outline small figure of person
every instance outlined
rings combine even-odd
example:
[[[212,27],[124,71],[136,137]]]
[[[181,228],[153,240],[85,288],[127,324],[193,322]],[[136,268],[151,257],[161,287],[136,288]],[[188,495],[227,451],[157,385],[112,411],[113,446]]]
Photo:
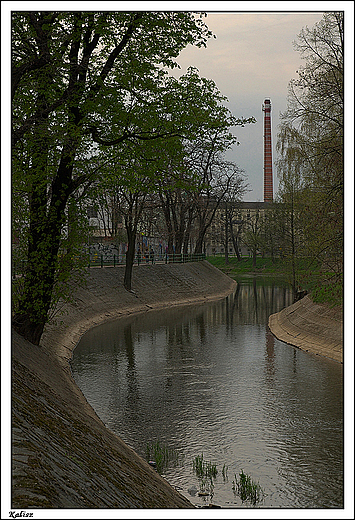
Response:
[[[139,266],[140,264],[141,258],[141,254],[140,247],[137,252],[137,260]]]
[[[154,250],[151,246],[150,255],[151,262],[153,265],[154,261],[155,253],[154,254]]]

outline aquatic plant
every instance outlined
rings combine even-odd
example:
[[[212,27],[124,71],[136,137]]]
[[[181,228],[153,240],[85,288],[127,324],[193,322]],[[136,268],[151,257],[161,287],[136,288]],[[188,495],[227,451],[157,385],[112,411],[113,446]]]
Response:
[[[237,475],[235,475],[235,481],[233,481],[233,490],[234,494],[238,494],[243,502],[249,501],[251,504],[255,505],[259,502],[263,500],[263,491],[260,485],[251,479],[250,475],[246,475],[241,469],[238,480]]]
[[[178,451],[174,449],[160,444],[159,440],[151,444],[147,444],[146,449],[146,455],[147,461],[151,463],[157,469],[158,473],[160,473],[169,466],[177,467],[182,460],[182,456]]]
[[[228,468],[229,467],[225,464],[224,463],[222,470],[222,474],[223,482],[227,482],[228,480],[227,472]]]
[[[202,452],[201,456],[196,456],[193,462],[193,469],[196,475],[200,478],[205,477],[216,478],[217,474],[218,473],[216,464],[213,464],[213,463],[209,461],[205,462],[203,458],[203,454]]]

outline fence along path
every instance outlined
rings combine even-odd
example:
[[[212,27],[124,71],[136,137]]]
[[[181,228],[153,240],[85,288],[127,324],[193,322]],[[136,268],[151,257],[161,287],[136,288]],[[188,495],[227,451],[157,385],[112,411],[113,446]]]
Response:
[[[181,263],[193,262],[205,260],[207,256],[203,253],[199,254],[188,253],[190,254],[170,254],[142,256],[135,256],[134,265],[160,264]],[[125,255],[105,255],[97,253],[90,255],[88,267],[104,267],[108,266],[112,267],[119,266],[124,266],[126,262]]]
[[[189,254],[168,254],[148,256],[135,256],[134,265],[162,264],[183,263],[201,261],[206,259],[206,254],[195,254],[191,253]],[[118,255],[114,254],[108,254],[94,253],[89,255],[88,268],[97,267],[103,268],[104,267],[114,267],[125,266],[126,262],[125,254]],[[21,262],[13,262],[12,269],[12,279],[21,278],[24,273],[26,265],[25,261]]]

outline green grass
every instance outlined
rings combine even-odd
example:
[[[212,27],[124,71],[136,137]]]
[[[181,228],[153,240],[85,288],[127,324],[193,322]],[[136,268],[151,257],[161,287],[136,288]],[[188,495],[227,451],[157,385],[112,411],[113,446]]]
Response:
[[[212,498],[214,494],[214,490],[215,480],[218,474],[217,465],[209,461],[205,461],[202,452],[201,456],[196,456],[193,462],[193,470],[199,480],[200,493],[208,495]]]
[[[326,303],[332,307],[340,305],[343,303],[343,284],[340,280],[336,283],[330,284],[325,284],[315,287],[312,292],[312,298],[315,303]]]
[[[224,256],[210,256],[206,258],[211,264],[223,271],[232,271],[236,273],[256,273],[260,272],[265,273],[277,273],[280,269],[281,260],[277,259],[273,262],[271,258],[265,258],[257,257],[256,268],[253,267],[253,259],[248,257],[243,257],[240,262],[236,257],[229,257],[229,261],[226,265]]]
[[[210,256],[206,258],[210,263],[236,280],[246,280],[252,276],[258,276],[258,279],[277,280],[288,284],[291,288],[293,279],[290,260],[278,258],[276,259],[257,257],[256,267],[253,266],[253,259],[248,257],[243,257],[240,262],[236,257],[230,257],[226,266],[224,256]],[[315,303],[325,303],[331,306],[343,305],[343,286],[342,277],[335,278],[334,273],[329,273],[322,269],[320,265],[308,258],[298,258],[296,261],[296,272],[297,284],[301,290],[306,290],[311,296]]]
[[[200,490],[198,495],[206,499],[207,496],[212,500],[214,493],[215,482],[218,474],[217,465],[204,459],[203,453],[193,458],[193,471],[198,478]],[[151,444],[147,444],[146,451],[146,456],[148,461],[154,461],[157,470],[160,474],[169,466],[175,467],[183,462],[178,451],[163,445],[158,441]],[[263,500],[264,493],[260,485],[253,480],[241,470],[239,478],[235,474],[235,479],[232,484],[232,488],[234,495],[238,495],[243,503],[248,502],[253,505],[255,505]],[[228,482],[228,478],[227,474],[228,466],[224,464],[221,473],[224,485]]]
[[[228,264],[225,264],[225,258],[222,256],[210,256],[206,258],[211,264],[223,271],[236,274],[272,274],[288,276],[290,271],[290,260],[279,258],[272,259],[268,257],[261,258],[259,255],[256,260],[256,267],[253,266],[253,259],[249,257],[243,257],[239,262],[237,257],[230,257]],[[296,268],[299,273],[303,274],[311,272],[314,273],[318,273],[321,269],[313,262],[312,262],[307,258],[298,258]]]

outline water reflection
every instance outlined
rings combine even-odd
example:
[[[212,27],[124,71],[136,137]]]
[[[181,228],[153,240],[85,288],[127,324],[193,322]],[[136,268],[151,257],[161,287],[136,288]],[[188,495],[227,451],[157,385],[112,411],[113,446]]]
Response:
[[[123,332],[124,344],[126,349],[127,365],[126,369],[127,389],[127,399],[130,403],[130,407],[133,406],[136,408],[139,401],[139,385],[137,376],[137,372],[135,364],[134,341],[132,335],[132,326],[133,325],[129,324],[124,327]]]
[[[147,444],[159,441],[184,455],[185,464],[181,467],[166,469],[165,477],[195,504],[202,504],[202,498],[188,496],[187,489],[198,482],[191,469],[192,460],[203,452],[205,458],[218,464],[220,475],[216,480],[213,501],[222,505],[242,506],[232,492],[232,479],[242,469],[260,482],[266,493],[264,507],[342,507],[342,365],[316,357],[284,344],[273,337],[267,326],[269,315],[292,303],[292,294],[285,287],[274,285],[265,286],[253,281],[249,284],[238,284],[233,294],[219,302],[138,316],[91,329],[83,338],[75,351],[72,365],[74,377],[85,395],[103,421],[144,457]],[[222,479],[221,470],[224,464],[229,468],[229,483]]]
[[[269,329],[266,325],[265,336],[265,343],[266,347],[265,354],[266,381],[272,382],[275,374],[275,368],[274,364],[275,354],[274,347],[275,349],[275,339],[273,335]]]

